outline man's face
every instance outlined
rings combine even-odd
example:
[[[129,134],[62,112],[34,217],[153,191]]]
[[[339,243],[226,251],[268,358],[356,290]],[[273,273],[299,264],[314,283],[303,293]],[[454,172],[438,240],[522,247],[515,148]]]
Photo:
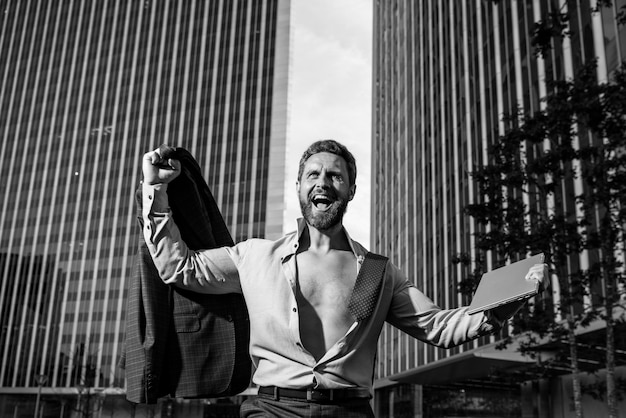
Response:
[[[343,158],[332,153],[322,152],[311,156],[305,163],[302,175],[296,184],[302,213],[308,224],[320,230],[326,230],[341,222],[349,201],[353,199],[356,186],[349,184],[347,164]]]

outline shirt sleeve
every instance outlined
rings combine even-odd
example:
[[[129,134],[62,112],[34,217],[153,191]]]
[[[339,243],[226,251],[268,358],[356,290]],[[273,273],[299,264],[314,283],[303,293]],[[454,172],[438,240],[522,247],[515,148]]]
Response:
[[[502,325],[500,321],[492,317],[489,312],[470,315],[467,312],[467,306],[454,309],[442,309],[411,283],[406,278],[393,264],[389,263],[387,269],[394,286],[392,302],[387,319],[389,323],[410,335],[432,345],[445,348],[453,347],[487,334],[497,331]]]
[[[229,247],[196,251],[189,249],[181,237],[180,232],[173,219],[169,205],[167,193],[167,184],[153,185],[142,184],[142,186],[142,215],[144,223],[143,234],[146,243],[159,274],[165,283],[202,293],[218,294],[233,293],[241,293],[241,286],[235,261],[232,256],[233,252]]]

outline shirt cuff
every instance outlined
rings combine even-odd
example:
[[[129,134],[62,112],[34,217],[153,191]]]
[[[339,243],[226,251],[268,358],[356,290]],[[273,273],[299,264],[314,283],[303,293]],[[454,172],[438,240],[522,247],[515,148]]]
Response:
[[[166,213],[170,211],[167,190],[167,184],[164,183],[153,185],[142,183],[142,214],[144,218],[151,213]]]

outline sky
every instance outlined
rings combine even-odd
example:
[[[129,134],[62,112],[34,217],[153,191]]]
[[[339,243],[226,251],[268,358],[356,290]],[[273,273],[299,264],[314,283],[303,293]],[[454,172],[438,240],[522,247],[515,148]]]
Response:
[[[372,34],[372,0],[291,0],[292,19],[289,100],[289,124],[287,132],[284,232],[295,230],[295,220],[300,214],[295,184],[300,156],[311,143],[319,139],[334,139],[346,145],[355,157],[357,164],[356,196],[349,204],[344,220],[344,224],[350,236],[368,248],[370,247],[371,116]]]

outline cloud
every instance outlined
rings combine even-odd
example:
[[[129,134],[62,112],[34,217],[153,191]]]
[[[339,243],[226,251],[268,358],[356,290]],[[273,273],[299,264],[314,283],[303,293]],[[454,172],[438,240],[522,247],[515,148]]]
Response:
[[[294,230],[293,220],[300,215],[295,189],[298,162],[301,154],[308,145],[318,139],[333,138],[345,144],[355,156],[358,168],[357,193],[350,205],[344,222],[352,237],[369,247],[370,200],[371,98],[371,44],[372,8],[371,1],[357,0],[323,0],[309,1],[300,0],[292,2],[293,46],[290,92],[290,122],[287,149],[287,166],[285,231]]]

